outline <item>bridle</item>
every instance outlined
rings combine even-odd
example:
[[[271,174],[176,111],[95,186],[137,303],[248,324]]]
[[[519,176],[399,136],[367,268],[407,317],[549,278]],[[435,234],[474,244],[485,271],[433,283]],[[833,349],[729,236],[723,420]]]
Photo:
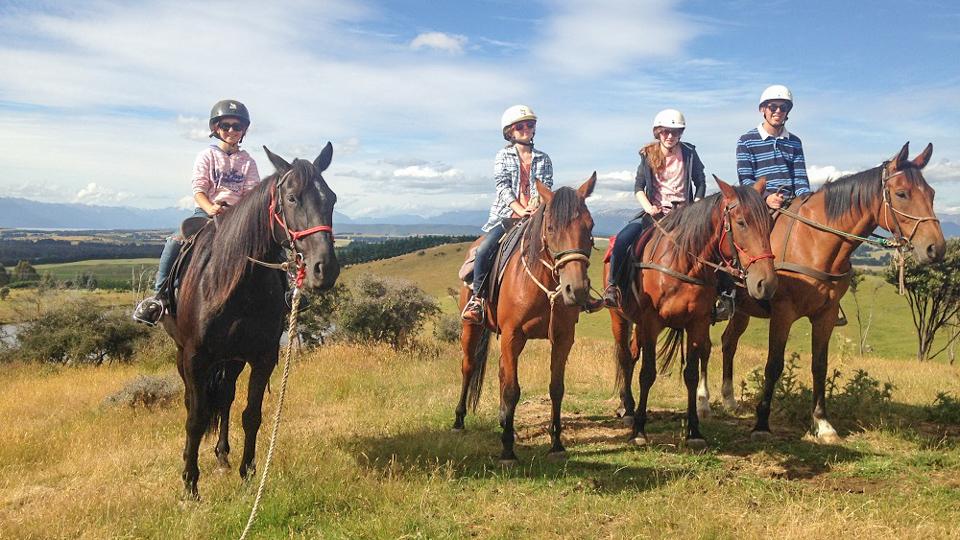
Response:
[[[730,214],[740,203],[737,201],[726,205],[723,214],[723,222],[721,235],[718,244],[718,251],[724,267],[731,269],[735,269],[737,273],[736,277],[744,279],[751,265],[757,261],[774,258],[772,251],[767,251],[755,256],[750,255],[746,250],[737,243],[732,234],[732,226]],[[729,238],[729,243],[733,257],[732,261],[727,258],[722,248],[725,238]],[[746,265],[742,264],[745,257]],[[734,273],[726,270],[729,273]]]
[[[295,284],[297,288],[301,288],[306,276],[306,267],[303,253],[297,245],[297,241],[319,232],[329,232],[333,241],[333,229],[331,225],[319,225],[302,230],[293,230],[287,225],[283,215],[283,206],[281,202],[283,195],[281,188],[289,175],[293,172],[292,168],[280,177],[271,189],[268,224],[275,241],[287,250],[289,256],[287,261],[280,263],[268,263],[248,257],[250,261],[265,267],[281,270],[290,273],[295,269]],[[274,223],[278,224],[286,234],[286,240],[277,239]]]
[[[884,222],[884,228],[891,232],[894,236],[894,247],[903,252],[907,252],[913,250],[912,240],[922,222],[929,221],[940,222],[940,220],[934,216],[915,216],[901,211],[897,209],[892,205],[890,193],[890,189],[888,184],[889,180],[899,175],[905,175],[907,170],[900,170],[891,175],[888,170],[889,160],[881,165],[881,182],[882,188],[884,209],[889,211],[882,211]],[[904,235],[899,219],[894,218],[893,221],[895,228],[890,227],[890,214],[896,214],[905,218],[915,221],[916,223],[909,235]]]
[[[531,271],[526,260],[524,246],[526,234],[522,233],[519,250],[520,261],[525,271],[530,278],[546,295],[549,301],[548,340],[553,344],[553,320],[554,308],[556,300],[562,293],[559,272],[566,264],[576,261],[583,262],[586,271],[590,264],[590,249],[575,248],[563,250],[553,253],[550,249],[547,241],[546,228],[546,219],[541,225],[540,237],[541,243],[541,254],[545,254],[552,259],[552,263],[542,257],[538,257],[538,261],[550,271],[551,280],[557,284],[552,290],[545,286]]]

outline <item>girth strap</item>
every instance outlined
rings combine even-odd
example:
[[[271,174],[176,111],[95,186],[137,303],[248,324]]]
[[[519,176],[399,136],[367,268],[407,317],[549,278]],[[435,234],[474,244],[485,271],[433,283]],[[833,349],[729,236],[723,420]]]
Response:
[[[841,274],[836,274],[825,272],[809,267],[789,262],[778,262],[774,264],[776,270],[782,270],[806,275],[822,281],[840,281],[851,275],[853,269]]]

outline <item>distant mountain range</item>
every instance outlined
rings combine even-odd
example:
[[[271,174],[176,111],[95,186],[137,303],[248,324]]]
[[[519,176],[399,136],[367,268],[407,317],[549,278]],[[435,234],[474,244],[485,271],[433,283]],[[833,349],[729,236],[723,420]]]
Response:
[[[38,202],[25,199],[0,197],[0,228],[41,229],[109,229],[118,230],[173,229],[192,211],[173,208],[149,209]],[[480,227],[487,219],[487,210],[461,210],[442,213],[428,218],[411,214],[399,214],[375,217],[353,218],[334,211],[335,230],[339,233],[350,233],[390,235],[441,234],[480,234]],[[621,209],[612,211],[593,211],[594,231],[597,236],[612,236],[636,213],[636,209]],[[946,237],[960,237],[960,215],[942,214],[939,219]]]

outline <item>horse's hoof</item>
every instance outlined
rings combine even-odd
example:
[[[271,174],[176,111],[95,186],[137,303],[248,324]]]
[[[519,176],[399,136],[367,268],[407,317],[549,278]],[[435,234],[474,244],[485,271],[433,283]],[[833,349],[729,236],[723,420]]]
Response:
[[[455,427],[457,426],[453,427],[449,430],[453,433],[462,433],[464,432],[464,428],[462,427]]]
[[[566,460],[568,457],[567,453],[564,449],[559,451],[553,451],[549,452],[547,456],[547,460],[551,462],[560,462]]]
[[[702,451],[706,449],[707,445],[706,441],[701,438],[692,438],[686,440],[686,445],[690,450],[697,451]]]
[[[639,447],[644,447],[650,444],[648,440],[645,436],[637,436],[628,441],[632,444]]]
[[[711,410],[708,404],[704,408],[697,407],[697,413],[698,419],[702,421],[703,420],[708,419],[711,415]]]
[[[816,437],[816,442],[821,444],[836,445],[842,443],[842,438],[834,431],[819,432]]]
[[[736,400],[732,398],[723,398],[722,402],[725,409],[730,412],[735,412],[738,408],[738,404]]]
[[[632,427],[634,423],[635,417],[632,415],[625,415],[621,417],[622,424],[626,427]]]
[[[502,458],[498,461],[501,467],[506,469],[510,469],[518,465],[519,463],[518,458]]]
[[[772,439],[772,434],[768,431],[755,431],[757,430],[751,432],[751,440],[754,442],[766,442]]]

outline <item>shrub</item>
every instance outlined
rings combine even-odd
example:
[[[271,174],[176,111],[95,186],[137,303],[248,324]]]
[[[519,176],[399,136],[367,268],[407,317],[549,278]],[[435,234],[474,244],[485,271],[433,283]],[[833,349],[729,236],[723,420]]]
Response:
[[[442,342],[450,343],[459,341],[461,334],[462,326],[462,322],[459,315],[445,314],[439,317],[436,322],[433,330],[433,334],[436,339]]]
[[[5,300],[9,297],[10,293],[10,288],[5,286],[1,288],[0,289],[0,300]]]
[[[955,397],[947,392],[938,392],[938,393],[932,405],[926,407],[927,414],[930,420],[943,424],[960,424],[960,398]]]
[[[348,340],[359,342],[373,341],[386,343],[395,348],[402,348],[419,331],[426,319],[439,313],[439,307],[435,299],[425,293],[412,282],[404,279],[380,277],[365,274],[358,277],[340,307],[336,318],[337,332]]]
[[[129,359],[133,352],[135,342],[148,334],[148,328],[135,324],[126,314],[113,310],[105,311],[89,299],[81,299],[66,303],[48,311],[39,319],[25,323],[18,335],[19,343],[11,353],[21,359],[60,363],[90,363],[98,365],[106,361],[123,361]]]
[[[183,393],[183,386],[177,375],[156,376],[140,375],[130,381],[119,391],[106,398],[105,404],[116,406],[128,406],[133,408],[140,406],[148,409],[171,404]]]
[[[862,424],[869,424],[890,413],[892,394],[895,387],[891,382],[882,383],[861,369],[856,370],[851,378],[840,388],[839,383],[843,375],[837,368],[825,378],[825,388],[828,410],[842,411],[842,414],[830,419],[836,423],[858,422]],[[810,421],[812,406],[812,389],[799,380],[798,372],[800,356],[795,352],[785,361],[784,370],[775,388],[772,410],[782,415],[791,422],[801,424]],[[741,382],[741,394],[743,399],[757,402],[762,394],[764,374],[762,368],[757,368],[749,373],[746,380]]]
[[[304,345],[308,347],[314,347],[323,343],[326,336],[330,335],[335,327],[336,312],[350,294],[347,288],[342,283],[338,283],[332,288],[317,294],[310,294],[310,304],[309,308],[299,313],[297,332]]]

